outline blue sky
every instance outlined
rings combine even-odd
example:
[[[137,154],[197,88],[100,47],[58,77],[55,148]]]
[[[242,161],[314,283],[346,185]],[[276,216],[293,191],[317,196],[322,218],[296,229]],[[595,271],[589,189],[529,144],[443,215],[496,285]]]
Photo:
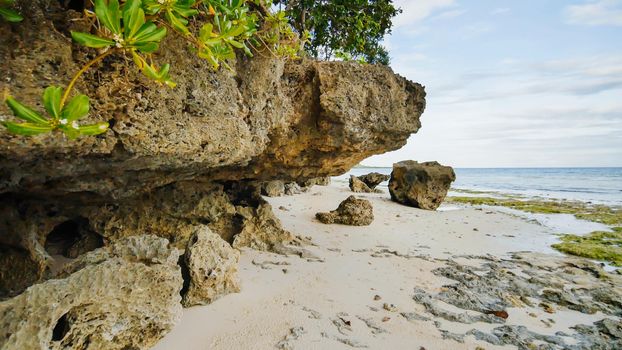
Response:
[[[622,0],[575,0],[569,1],[547,0],[512,1],[496,0],[396,0],[404,12],[394,20],[393,34],[384,41],[392,56],[392,67],[397,73],[426,86],[428,106],[422,118],[423,127],[401,150],[370,158],[364,164],[389,167],[393,162],[406,159],[433,160],[457,167],[509,167],[622,166]]]

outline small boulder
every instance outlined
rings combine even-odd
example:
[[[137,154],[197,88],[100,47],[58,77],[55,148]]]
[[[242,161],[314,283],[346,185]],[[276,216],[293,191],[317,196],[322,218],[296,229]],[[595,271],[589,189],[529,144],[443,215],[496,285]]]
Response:
[[[199,226],[190,239],[183,258],[186,266],[189,279],[189,284],[181,303],[186,307],[208,304],[222,296],[240,291],[239,283],[237,275],[237,268],[240,254],[238,250],[234,249],[218,235],[214,233],[206,226]]]
[[[371,189],[362,181],[357,177],[353,175],[351,175],[349,181],[349,186],[351,190],[352,191],[358,193],[372,193],[375,192]]]
[[[335,223],[340,224],[356,226],[366,226],[371,224],[374,218],[372,205],[369,201],[362,199],[358,199],[354,196],[350,196],[340,204],[336,210],[326,213],[317,213],[316,218],[321,222],[327,224],[331,224]]]
[[[373,190],[374,189],[381,183],[390,179],[390,175],[385,175],[377,172],[373,172],[368,174],[364,175],[358,177],[358,179],[365,183],[369,188]]]
[[[402,204],[428,210],[435,210],[440,206],[447,194],[452,182],[456,179],[455,174],[452,168],[447,166],[443,166],[437,162],[428,162],[420,163],[409,160],[394,164],[389,184],[389,188],[392,200]]]
[[[275,181],[271,181],[263,183],[262,188],[262,194],[269,197],[279,197],[284,195],[285,193],[285,185],[283,181],[277,180],[273,180]]]

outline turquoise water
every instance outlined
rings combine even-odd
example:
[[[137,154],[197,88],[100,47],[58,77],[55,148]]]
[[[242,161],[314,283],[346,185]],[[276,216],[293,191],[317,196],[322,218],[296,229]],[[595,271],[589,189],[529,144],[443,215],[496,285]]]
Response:
[[[452,188],[459,189],[482,191],[492,191],[534,197],[575,200],[613,205],[622,205],[622,168],[488,168],[484,169],[466,168],[455,169],[457,178]],[[361,175],[371,172],[390,174],[392,168],[355,168],[345,175],[336,178],[337,181],[347,181],[350,174]],[[386,188],[387,183],[380,185]]]

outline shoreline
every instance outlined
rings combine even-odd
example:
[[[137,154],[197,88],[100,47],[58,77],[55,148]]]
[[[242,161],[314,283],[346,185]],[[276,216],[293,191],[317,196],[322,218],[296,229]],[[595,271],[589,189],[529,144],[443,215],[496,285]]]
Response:
[[[491,332],[493,325],[481,322],[465,325],[433,316],[419,303],[413,301],[413,291],[420,289],[431,295],[441,292],[452,280],[438,275],[435,271],[457,262],[471,266],[486,264],[478,255],[510,261],[513,252],[526,251],[543,253],[546,261],[565,257],[549,246],[557,240],[554,230],[540,224],[491,208],[487,209],[464,206],[457,210],[426,211],[404,206],[391,201],[388,194],[355,194],[359,198],[369,199],[374,208],[375,221],[368,227],[358,227],[320,224],[314,217],[316,212],[332,210],[353,192],[341,183],[334,183],[327,187],[315,186],[309,192],[293,196],[267,198],[285,229],[309,240],[312,244],[302,247],[318,258],[308,259],[243,249],[239,269],[242,288],[240,293],[228,295],[207,306],[185,309],[181,321],[154,349],[222,349],[241,348],[350,349],[359,347],[378,348],[404,347],[434,349],[507,349],[509,345],[495,345],[470,335],[460,335],[472,328],[484,332]],[[573,322],[590,324],[606,317],[601,313],[590,315],[571,310],[564,310],[551,314],[537,307],[508,308],[508,325],[525,326],[532,330],[553,336],[556,332],[573,333]]]

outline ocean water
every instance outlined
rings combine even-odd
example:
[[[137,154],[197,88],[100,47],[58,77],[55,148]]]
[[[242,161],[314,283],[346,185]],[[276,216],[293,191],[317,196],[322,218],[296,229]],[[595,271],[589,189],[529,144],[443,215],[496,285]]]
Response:
[[[457,178],[452,187],[456,189],[491,192],[495,192],[532,197],[573,200],[612,205],[622,205],[622,168],[468,168],[459,168],[455,170]],[[377,172],[390,175],[392,168],[361,168],[353,168],[349,173],[335,178],[339,182],[347,182],[350,175],[361,175],[373,172]],[[379,186],[386,188],[388,183],[385,182]]]

